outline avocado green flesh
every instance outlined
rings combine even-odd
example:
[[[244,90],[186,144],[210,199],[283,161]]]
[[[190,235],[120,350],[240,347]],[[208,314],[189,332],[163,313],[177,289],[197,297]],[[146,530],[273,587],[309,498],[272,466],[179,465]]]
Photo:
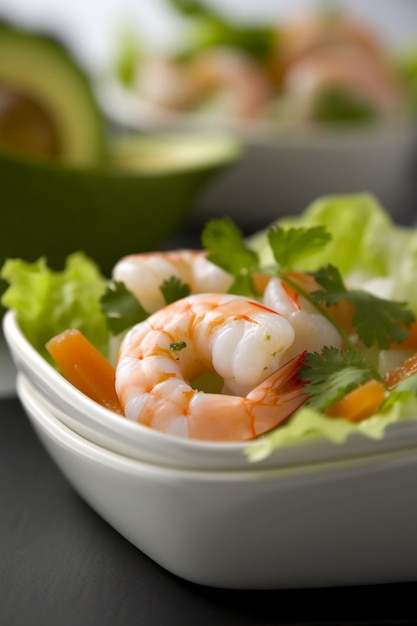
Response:
[[[87,77],[73,59],[59,43],[45,36],[16,30],[0,23],[0,90],[6,94],[14,94],[14,103],[8,103],[9,111],[0,116],[0,138],[2,146],[29,154],[39,154],[56,158],[63,162],[76,165],[85,165],[99,162],[103,155],[105,139],[104,123]],[[20,132],[16,130],[15,118],[19,115],[23,116]],[[34,139],[33,134],[39,132],[39,128],[43,128],[44,140]],[[24,138],[25,128],[28,134]]]

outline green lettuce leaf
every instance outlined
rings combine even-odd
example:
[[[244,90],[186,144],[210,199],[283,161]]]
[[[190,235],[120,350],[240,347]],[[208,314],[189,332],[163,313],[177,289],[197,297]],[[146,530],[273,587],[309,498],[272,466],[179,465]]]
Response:
[[[94,262],[81,253],[74,253],[68,257],[64,269],[60,271],[50,270],[44,257],[35,262],[29,263],[19,259],[7,259],[1,270],[1,277],[10,284],[2,296],[2,305],[16,311],[19,324],[23,332],[32,345],[50,362],[51,360],[45,348],[46,342],[54,336],[68,328],[76,328],[82,331],[91,342],[106,356],[108,352],[109,333],[104,315],[100,306],[100,299],[105,290],[107,281],[101,274]]]
[[[377,277],[390,277],[393,282],[393,291],[390,298],[400,301],[405,301],[413,311],[417,312],[417,290],[415,286],[415,277],[417,273],[417,230],[396,225],[387,212],[372,194],[355,194],[323,197],[315,201],[300,215],[281,218],[275,223],[287,227],[302,227],[323,226],[332,234],[332,240],[322,249],[299,261],[294,269],[312,271],[329,264],[336,266],[345,280],[353,275],[360,275],[364,280]],[[272,253],[268,245],[268,229],[255,234],[248,243],[259,254],[263,267],[273,263]]]

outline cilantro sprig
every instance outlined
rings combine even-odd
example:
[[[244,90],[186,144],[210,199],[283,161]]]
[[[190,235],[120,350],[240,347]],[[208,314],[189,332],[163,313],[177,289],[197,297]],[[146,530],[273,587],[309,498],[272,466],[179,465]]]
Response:
[[[141,304],[131,291],[127,289],[124,283],[119,281],[110,281],[105,292],[102,296],[100,302],[101,308],[105,315],[108,329],[114,335],[120,334],[130,328],[134,325],[148,318],[150,314]],[[165,304],[169,304],[188,295],[190,291],[189,285],[182,283],[177,277],[173,276],[163,282],[159,287],[163,296]]]
[[[323,287],[323,291],[315,291],[312,295],[316,302],[331,306],[344,300],[350,302],[354,308],[352,323],[357,331],[359,337],[367,347],[375,345],[382,349],[388,349],[392,342],[402,342],[408,335],[408,328],[414,320],[414,314],[406,308],[406,303],[383,299],[361,290],[350,290],[345,287],[343,280],[338,269],[331,264],[313,273],[315,280]]]
[[[189,285],[181,282],[181,280],[177,277],[173,276],[161,283],[160,289],[162,293],[164,298],[165,304],[170,304],[189,295],[190,295],[191,290]]]
[[[221,219],[213,219],[208,222],[203,230],[201,238],[202,244],[207,252],[207,258],[212,262],[231,274],[234,278],[234,282],[230,288],[230,292],[239,295],[243,295],[254,296],[258,295],[253,284],[253,274],[259,270],[259,256],[245,244],[242,234],[240,230],[231,219],[227,218]]]
[[[112,334],[119,334],[131,327],[135,324],[146,319],[149,314],[135,297],[132,292],[128,290],[123,282],[115,281],[111,281],[101,299],[101,308],[105,314],[108,328]]]
[[[342,351],[336,348],[325,346],[320,354],[315,352],[306,354],[298,377],[306,383],[305,390],[309,395],[308,405],[317,410],[324,411],[352,390],[374,377],[374,370],[370,363],[357,350],[350,350]]]
[[[316,226],[309,228],[302,227],[285,229],[279,225],[275,225],[268,231],[268,241],[273,253],[275,259],[281,271],[293,268],[295,263],[306,257],[307,257],[322,249],[331,239],[330,233],[322,226]]]

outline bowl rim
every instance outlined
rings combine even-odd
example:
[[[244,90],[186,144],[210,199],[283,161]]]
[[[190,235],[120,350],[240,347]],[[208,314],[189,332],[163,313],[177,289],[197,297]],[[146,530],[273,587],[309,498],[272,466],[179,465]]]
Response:
[[[25,378],[18,375],[17,384],[25,411],[34,426],[40,428],[57,443],[74,453],[106,466],[106,468],[121,470],[133,476],[146,474],[155,478],[168,478],[173,481],[181,481],[207,483],[229,483],[246,485],[253,484],[259,485],[261,481],[268,482],[280,480],[305,480],[309,482],[322,479],[324,475],[332,477],[339,473],[361,473],[369,469],[376,468],[381,464],[415,458],[417,447],[364,457],[334,460],[326,462],[290,467],[264,467],[260,469],[249,468],[245,470],[240,469],[224,470],[191,469],[165,466],[127,457],[115,451],[106,449],[86,439],[58,419],[42,404],[37,402],[26,383]]]

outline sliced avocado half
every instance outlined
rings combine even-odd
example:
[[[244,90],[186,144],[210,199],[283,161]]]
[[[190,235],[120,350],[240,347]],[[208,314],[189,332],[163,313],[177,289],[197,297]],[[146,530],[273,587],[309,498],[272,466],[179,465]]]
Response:
[[[64,46],[51,37],[43,34],[24,31],[0,22],[0,147],[7,150],[75,165],[96,164],[104,154],[105,144],[104,123],[88,77]]]

